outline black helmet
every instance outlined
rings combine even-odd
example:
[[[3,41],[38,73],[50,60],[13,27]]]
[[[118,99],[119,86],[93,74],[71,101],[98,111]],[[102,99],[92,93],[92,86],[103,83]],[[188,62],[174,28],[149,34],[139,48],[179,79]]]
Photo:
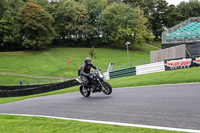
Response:
[[[89,61],[91,64],[91,60],[88,56],[86,59],[85,57],[85,62],[87,65]]]

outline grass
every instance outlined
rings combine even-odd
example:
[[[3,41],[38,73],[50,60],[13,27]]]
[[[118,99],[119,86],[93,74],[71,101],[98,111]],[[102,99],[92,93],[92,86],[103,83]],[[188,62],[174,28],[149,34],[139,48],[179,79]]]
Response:
[[[1,133],[54,133],[104,133],[182,133],[180,132],[162,130],[148,129],[132,127],[120,126],[114,125],[98,124],[82,122],[67,120],[53,119],[51,118],[33,117],[15,116],[9,115],[0,115],[0,129]]]
[[[0,73],[13,73],[20,74],[35,75],[42,76],[61,77],[61,75],[66,78],[73,78],[77,77],[77,71],[81,66],[84,61],[85,57],[91,56],[89,54],[90,48],[75,48],[65,47],[63,48],[51,48],[47,50],[33,51],[6,52],[0,52]],[[97,48],[95,49],[96,53],[96,57],[98,57],[92,63],[103,70],[107,70],[108,65],[110,62],[114,62],[116,66],[128,63],[127,58],[127,51],[125,50],[111,49]],[[130,51],[130,58],[131,62],[137,62],[143,59],[147,59],[149,63],[150,61],[150,51],[153,50],[158,50],[156,49],[143,45],[134,51]],[[67,73],[67,64],[65,63],[67,60],[71,60],[70,69],[69,73],[68,71]]]
[[[161,43],[161,41],[154,41],[150,43],[150,44],[160,48],[162,48]]]
[[[112,79],[108,81],[112,86],[113,88],[126,87],[146,86],[151,85],[170,84],[181,83],[185,83],[200,82],[200,67],[197,67],[195,68],[181,69],[177,70],[161,72],[157,73],[147,74],[134,76]],[[2,104],[17,101],[29,98],[51,95],[60,94],[64,93],[77,92],[79,91],[79,86],[75,86],[77,87],[68,88],[60,90],[50,92],[39,94],[27,96],[20,97],[16,97],[0,98],[0,104]]]

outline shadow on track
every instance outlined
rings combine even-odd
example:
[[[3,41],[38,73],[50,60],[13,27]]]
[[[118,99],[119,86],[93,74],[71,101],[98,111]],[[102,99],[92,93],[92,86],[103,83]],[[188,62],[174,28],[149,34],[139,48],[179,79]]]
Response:
[[[113,97],[111,96],[91,96],[89,97],[81,97],[80,99],[85,101],[86,100],[94,100],[92,101],[98,100],[109,99]]]

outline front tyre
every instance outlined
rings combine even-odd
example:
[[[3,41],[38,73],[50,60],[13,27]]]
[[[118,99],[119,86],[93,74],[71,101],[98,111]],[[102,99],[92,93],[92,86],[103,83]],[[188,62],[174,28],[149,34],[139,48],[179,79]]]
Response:
[[[112,93],[112,89],[111,85],[107,82],[104,82],[103,85],[105,89],[106,90],[102,90],[105,95],[110,95]]]
[[[85,97],[89,97],[91,93],[89,92],[91,91],[86,90],[88,89],[82,86],[80,86],[80,93]]]

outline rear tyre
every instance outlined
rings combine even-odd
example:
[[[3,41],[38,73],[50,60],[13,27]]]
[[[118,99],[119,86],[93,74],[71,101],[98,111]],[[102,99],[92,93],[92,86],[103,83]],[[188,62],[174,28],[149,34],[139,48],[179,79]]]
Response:
[[[102,90],[105,95],[110,95],[112,93],[112,89],[111,85],[107,82],[104,82],[103,85],[105,89],[106,90]]]
[[[91,91],[86,90],[88,89],[82,86],[80,86],[80,93],[85,97],[89,97],[91,93],[89,92]]]

